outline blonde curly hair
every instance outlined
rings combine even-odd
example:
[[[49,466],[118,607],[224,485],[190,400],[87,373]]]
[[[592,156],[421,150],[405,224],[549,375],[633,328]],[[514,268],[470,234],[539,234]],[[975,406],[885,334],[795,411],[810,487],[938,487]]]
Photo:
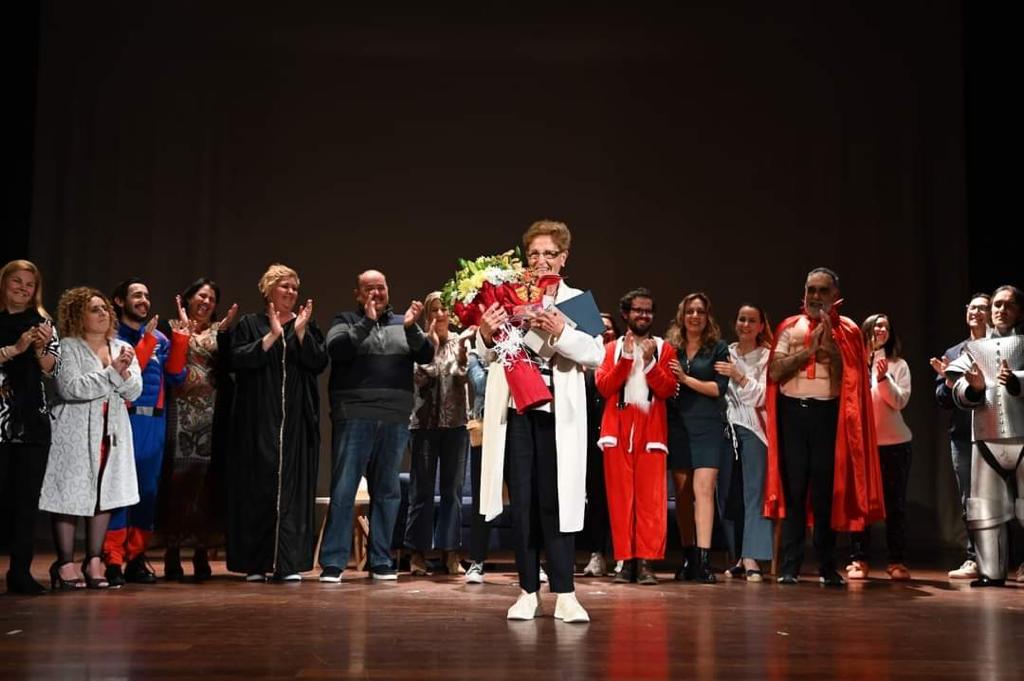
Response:
[[[270,292],[283,280],[290,277],[295,279],[297,286],[302,286],[297,272],[293,269],[285,265],[279,263],[275,263],[270,265],[266,271],[261,277],[258,283],[258,287],[261,294],[265,299],[269,299]]]
[[[76,287],[65,291],[60,298],[58,305],[58,332],[62,338],[73,337],[83,338],[85,334],[85,317],[91,298],[96,297],[102,300],[110,321],[110,326],[105,337],[109,339],[115,336],[115,322],[116,318],[111,301],[99,290],[89,287]]]

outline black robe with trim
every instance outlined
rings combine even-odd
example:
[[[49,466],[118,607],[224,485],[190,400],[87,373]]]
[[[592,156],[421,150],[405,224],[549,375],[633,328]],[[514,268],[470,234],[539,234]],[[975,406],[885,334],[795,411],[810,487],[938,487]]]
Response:
[[[317,377],[329,364],[322,333],[311,319],[301,346],[295,336],[293,320],[284,325],[284,333],[267,352],[262,349],[262,338],[271,330],[266,314],[245,314],[232,331],[230,365],[236,381],[228,457],[226,463],[227,491],[227,569],[247,574],[268,573],[283,575],[312,570],[315,538],[314,512],[319,456],[319,398]]]

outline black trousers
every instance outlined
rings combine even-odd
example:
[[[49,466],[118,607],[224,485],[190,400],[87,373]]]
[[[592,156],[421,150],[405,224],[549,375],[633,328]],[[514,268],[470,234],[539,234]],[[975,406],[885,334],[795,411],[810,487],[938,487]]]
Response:
[[[482,563],[486,561],[488,553],[492,528],[497,519],[487,522],[480,513],[480,499],[482,452],[482,447],[470,447],[472,498],[472,506],[469,557],[470,561]]]
[[[38,512],[40,491],[47,464],[49,445],[0,443],[0,496],[3,506],[0,510],[0,533],[6,537],[10,555],[10,573],[29,574],[34,553],[33,546],[35,523]]]
[[[907,487],[911,462],[911,442],[892,445],[882,445],[878,446],[881,472],[883,480],[883,491],[886,514],[885,520],[888,556],[888,563],[901,563],[905,560],[906,546],[906,505]],[[866,531],[853,533],[851,537],[851,559],[866,561],[870,560],[870,535],[871,529],[867,527]]]
[[[581,540],[586,542],[587,549],[592,552],[599,552],[611,556],[610,522],[604,473],[603,456],[602,450],[593,443],[589,443],[587,458],[586,489],[586,503],[584,519],[584,528],[581,534]]]
[[[552,413],[533,411],[520,415],[510,409],[508,415],[505,452],[510,503],[514,526],[516,563],[521,588],[530,594],[539,590],[540,549],[545,551],[550,590],[555,593],[566,593],[574,591],[575,534],[560,531],[555,432],[555,421]]]
[[[806,520],[806,504],[809,496],[814,515],[813,541],[821,571],[835,569],[834,553],[836,536],[830,525],[834,484],[834,463],[838,409],[838,400],[799,400],[778,395],[778,418],[781,474],[787,513],[782,525],[780,571],[785,575],[798,575],[803,562]]]

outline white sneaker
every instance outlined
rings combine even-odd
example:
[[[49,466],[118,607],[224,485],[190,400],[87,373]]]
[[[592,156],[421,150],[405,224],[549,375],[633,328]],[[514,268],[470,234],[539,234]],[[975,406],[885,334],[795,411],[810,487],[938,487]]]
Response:
[[[465,575],[465,582],[468,584],[484,584],[484,574],[483,563],[477,562],[472,562]]]
[[[557,596],[556,606],[554,614],[555,618],[567,623],[586,623],[590,621],[589,614],[577,600],[574,592],[560,593]]]
[[[507,619],[512,620],[531,620],[541,613],[540,600],[539,592],[529,593],[522,591],[518,599],[508,610],[507,615]]]
[[[976,579],[978,576],[978,570],[975,562],[967,558],[959,568],[947,572],[948,578],[955,579]],[[1018,575],[1020,575],[1020,571],[1018,571]]]
[[[1021,563],[1018,567],[1016,571],[1015,580],[1019,583],[1024,583],[1024,563]]]
[[[539,583],[548,583],[548,576],[543,567],[539,567]]]
[[[606,575],[607,571],[607,567],[604,555],[598,551],[591,553],[590,559],[583,571],[583,576],[602,577]]]
[[[288,582],[302,582],[302,577],[300,573],[291,573],[277,577],[277,581]]]
[[[614,567],[613,575],[618,575],[622,570],[624,566],[624,560],[617,560]]]
[[[252,583],[257,582],[265,582],[266,578],[264,574],[257,573],[247,574],[244,581]]]

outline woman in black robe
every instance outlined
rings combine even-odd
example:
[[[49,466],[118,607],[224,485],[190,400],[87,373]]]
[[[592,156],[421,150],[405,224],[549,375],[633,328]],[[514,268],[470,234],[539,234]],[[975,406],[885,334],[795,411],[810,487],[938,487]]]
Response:
[[[315,493],[319,458],[319,397],[316,377],[328,364],[324,338],[312,318],[312,299],[293,313],[298,299],[299,279],[295,270],[275,263],[262,277],[258,286],[267,302],[267,312],[243,316],[232,331],[230,364],[236,379],[231,440],[226,470],[228,486],[227,566],[230,571],[246,573],[248,581],[263,581],[268,574],[281,581],[301,581],[300,573],[313,569]]]

